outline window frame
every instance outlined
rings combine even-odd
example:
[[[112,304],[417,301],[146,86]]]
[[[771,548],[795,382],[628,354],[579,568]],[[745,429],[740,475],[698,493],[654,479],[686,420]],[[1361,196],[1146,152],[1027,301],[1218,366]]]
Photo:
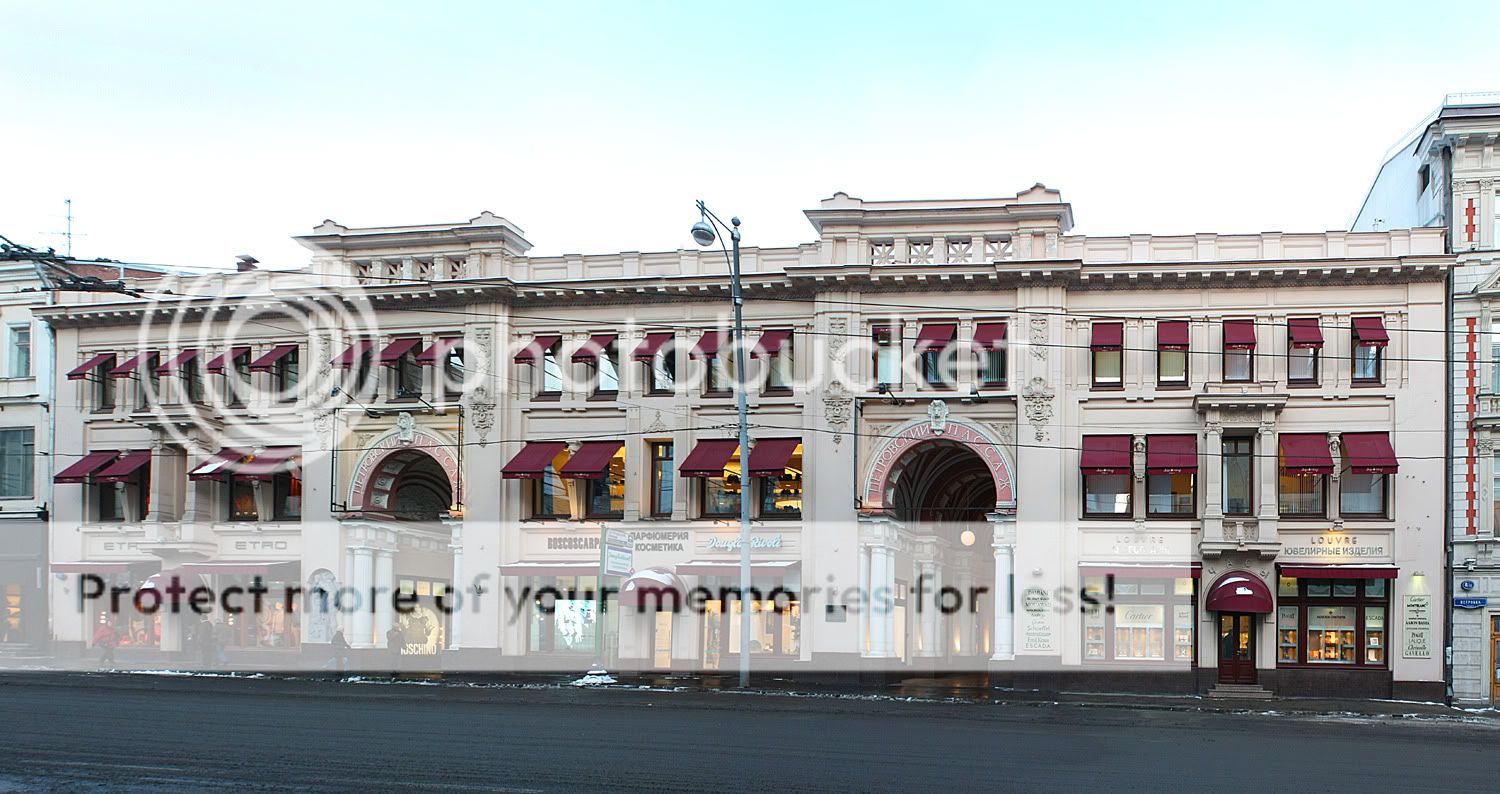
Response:
[[[676,490],[675,451],[674,441],[669,440],[647,440],[649,462],[650,460],[648,503],[647,515],[652,518],[671,518],[673,514],[673,505]],[[661,510],[661,502],[664,494],[666,498],[666,510]],[[666,449],[666,455],[662,454],[662,449]],[[666,483],[666,488],[661,487]]]
[[[880,325],[872,325],[870,335],[872,347],[872,371],[874,383],[873,388],[877,388],[883,383],[890,391],[897,391],[903,384],[903,345],[902,326],[897,323]],[[887,361],[893,371],[887,374],[895,376],[890,380],[882,380],[882,360],[894,355],[894,361]]]
[[[542,476],[527,479],[528,505],[528,520],[569,520],[572,516],[572,493],[566,479],[561,477],[553,463],[549,462],[543,471]],[[555,512],[555,500],[544,499],[543,492],[548,481],[555,481],[558,488],[562,490],[566,512]],[[550,506],[545,512],[539,508],[545,503]]]
[[[300,522],[302,518],[300,502],[303,486],[300,471],[293,471],[289,470],[276,473],[272,478],[272,520],[289,522],[296,521]],[[293,514],[286,509],[285,501],[294,496],[298,497],[299,505],[297,512]],[[296,494],[292,493],[294,483]]]
[[[537,378],[536,388],[534,399],[560,399],[563,391],[566,386],[563,365],[560,359],[561,338],[537,354],[533,364]],[[556,378],[556,389],[549,388],[549,378]]]
[[[1391,496],[1391,478],[1389,474],[1381,473],[1366,475],[1353,473],[1345,457],[1340,462],[1340,480],[1338,514],[1341,518],[1375,520],[1384,520],[1390,518]],[[1371,512],[1344,511],[1344,497],[1346,493],[1345,484],[1350,476],[1370,476],[1379,478],[1380,490],[1380,510]]]
[[[1161,390],[1169,390],[1186,389],[1190,387],[1191,379],[1191,341],[1186,349],[1178,349],[1174,346],[1170,348],[1163,347],[1160,341],[1160,329],[1163,322],[1175,323],[1180,322],[1186,324],[1191,335],[1191,323],[1180,320],[1158,321],[1157,326],[1158,341],[1156,348],[1156,387]],[[1163,353],[1171,353],[1181,356],[1182,369],[1180,378],[1168,378],[1163,375]]]
[[[24,487],[19,489],[17,493],[5,493],[0,490],[0,500],[25,499],[33,499],[36,495],[36,452],[35,448],[36,436],[35,428],[28,426],[0,427],[0,439],[11,433],[24,433],[26,440],[19,445],[24,451],[24,462],[18,464],[18,477]],[[4,467],[9,466],[9,454],[0,462],[0,487],[6,482]],[[4,451],[6,445],[0,440],[0,454]]]
[[[1392,616],[1393,580],[1296,578],[1298,595],[1283,595],[1280,584],[1280,576],[1278,571],[1275,620],[1276,667],[1308,669],[1357,669],[1388,670],[1392,668],[1391,641],[1394,626]],[[1355,607],[1355,661],[1350,663],[1307,660],[1308,607]],[[1378,663],[1365,662],[1367,621],[1367,610],[1371,607],[1384,609],[1384,643],[1382,647],[1382,661]],[[1297,660],[1282,660],[1281,651],[1283,647],[1282,626],[1279,611],[1283,608],[1296,608],[1299,613],[1296,632]],[[1330,584],[1354,582],[1357,588],[1354,596],[1333,596],[1331,587],[1329,596],[1310,596],[1307,592],[1310,583],[1325,583]],[[1370,581],[1385,581],[1383,596],[1371,596],[1366,592]]]
[[[1278,482],[1277,486],[1278,508],[1278,517],[1284,519],[1319,519],[1326,518],[1328,511],[1328,481],[1331,475],[1327,474],[1308,475],[1300,474],[1286,474],[1278,461]],[[1283,492],[1282,481],[1290,478],[1295,479],[1310,478],[1314,477],[1319,481],[1319,506],[1316,511],[1300,512],[1287,512],[1282,498]]]
[[[464,348],[462,342],[450,346],[445,352],[441,362],[436,362],[440,384],[440,389],[444,400],[463,399],[467,377]],[[455,383],[453,376],[455,368],[453,362],[457,360],[456,370],[459,377]]]
[[[1255,452],[1256,440],[1253,435],[1223,435],[1221,439],[1220,461],[1221,473],[1221,510],[1225,516],[1249,517],[1256,515],[1255,462]],[[1230,481],[1227,471],[1229,460],[1245,458],[1245,481],[1247,496],[1246,510],[1242,512],[1228,510],[1229,501],[1227,489]],[[1246,444],[1246,451],[1230,453],[1225,449],[1230,442]]]
[[[626,473],[623,446],[610,461],[605,470],[606,476],[597,478],[584,478],[586,482],[582,495],[584,502],[584,515],[585,519],[606,520],[619,520],[623,519],[628,496],[626,492]],[[606,489],[606,498],[613,501],[613,497],[608,494],[607,490],[613,479],[608,475],[615,462],[619,461],[618,485],[620,490],[619,510],[595,511],[595,498],[598,494],[598,490],[601,486]]]
[[[994,349],[979,350],[977,358],[978,370],[976,379],[982,387],[1003,389],[1008,387],[1008,372],[1009,368],[1008,345],[1003,344]],[[1001,376],[997,379],[992,379],[988,376],[991,370],[998,370]]]
[[[93,406],[92,413],[112,413],[118,405],[118,393],[116,388],[115,379],[109,376],[110,362],[106,361],[95,367],[92,372],[92,376],[88,379],[91,383],[91,402]]]
[[[273,364],[272,376],[277,390],[278,398],[281,402],[294,402],[297,398],[297,390],[300,380],[300,348],[289,351]]]
[[[603,349],[598,351],[588,365],[591,370],[593,386],[591,397],[595,399],[613,399],[619,395],[621,383],[621,371],[619,366],[618,339],[612,341]],[[603,368],[600,362],[608,362],[613,373],[614,387],[609,389],[603,387]]]
[[[1120,322],[1097,322],[1090,324],[1090,381],[1092,390],[1124,390],[1124,355],[1123,342],[1124,324]],[[1098,348],[1093,346],[1092,341],[1094,329],[1101,326],[1119,326],[1122,343],[1120,347]],[[1100,373],[1103,357],[1113,357],[1118,373],[1114,380],[1101,380]]]
[[[34,350],[34,334],[30,323],[19,323],[8,326],[8,348],[7,377],[19,379],[35,377],[33,356]],[[18,341],[24,337],[26,343],[22,346]],[[21,367],[17,364],[24,359],[25,366]]]
[[[1350,363],[1351,367],[1350,376],[1351,385],[1368,386],[1376,386],[1383,385],[1384,367],[1384,346],[1374,345],[1360,345],[1357,338],[1351,330],[1351,339],[1352,343]],[[1360,355],[1362,349],[1373,351],[1373,366],[1374,374],[1370,376],[1363,376],[1359,375]]]
[[[392,386],[390,402],[416,402],[421,400],[425,393],[425,367],[415,359],[419,353],[417,347],[413,347],[398,358],[392,368]]]
[[[1112,519],[1116,520],[1133,518],[1135,513],[1134,486],[1134,478],[1131,472],[1126,472],[1119,474],[1097,474],[1080,471],[1080,516],[1085,519]],[[1126,497],[1124,510],[1120,512],[1096,512],[1088,509],[1090,491],[1088,487],[1089,477],[1123,477],[1125,481],[1125,491]]]
[[[1174,474],[1155,473],[1147,472],[1145,479],[1146,514],[1148,518],[1181,520],[1188,519],[1194,519],[1198,517],[1198,479],[1196,470],[1189,472],[1181,472]],[[1151,501],[1153,480],[1159,481],[1163,478],[1167,478],[1169,482],[1180,476],[1189,476],[1189,487],[1187,493],[1190,503],[1188,510],[1167,512],[1153,511]],[[1174,497],[1177,492],[1169,490]]]
[[[256,481],[232,476],[226,476],[221,480],[224,490],[225,521],[234,523],[247,522],[260,522],[260,512],[259,495],[255,486]],[[253,513],[237,513],[235,505],[237,493],[241,488],[248,489],[251,505],[253,509]]]
[[[928,390],[952,390],[957,388],[957,353],[955,345],[951,343],[943,348],[924,350],[919,355],[919,365],[922,388]],[[944,379],[944,370],[953,375],[952,379]]]
[[[1243,348],[1239,347],[1232,348],[1221,342],[1221,383],[1253,383],[1256,379],[1256,347]],[[1230,359],[1241,355],[1245,356],[1246,368],[1246,375],[1242,378],[1230,378]],[[1223,328],[1221,323],[1221,334]]]
[[[792,394],[795,377],[793,369],[795,363],[794,350],[795,332],[788,329],[774,329],[778,330],[788,330],[788,335],[775,354],[764,356],[765,368],[761,389],[763,395],[782,396]]]

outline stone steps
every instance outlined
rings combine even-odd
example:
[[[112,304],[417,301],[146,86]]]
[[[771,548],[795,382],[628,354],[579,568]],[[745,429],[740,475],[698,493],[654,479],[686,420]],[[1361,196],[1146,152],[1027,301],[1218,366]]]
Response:
[[[1271,692],[1258,685],[1236,684],[1222,684],[1217,684],[1208,691],[1207,697],[1218,699],[1237,699],[1270,700],[1275,697]]]

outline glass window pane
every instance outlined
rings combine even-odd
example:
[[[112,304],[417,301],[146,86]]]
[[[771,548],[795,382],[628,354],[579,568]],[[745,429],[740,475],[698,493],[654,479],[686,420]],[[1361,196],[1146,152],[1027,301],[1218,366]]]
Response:
[[[985,351],[980,355],[981,371],[982,380],[987,384],[998,384],[1005,383],[1007,379],[1006,351],[1002,350]]]
[[[1278,607],[1277,616],[1277,656],[1278,662],[1294,663],[1298,662],[1299,610],[1296,606],[1284,606]],[[1295,592],[1295,580],[1290,580],[1294,583],[1293,588]]]
[[[1280,513],[1290,515],[1322,515],[1323,509],[1324,475],[1288,474],[1283,471],[1279,478],[1279,493]]]
[[[1224,351],[1224,381],[1248,381],[1251,377],[1251,364],[1253,351],[1249,350],[1232,349]]]
[[[1288,352],[1288,380],[1293,381],[1310,381],[1316,379],[1316,367],[1318,348],[1291,348]]]
[[[1368,606],[1363,608],[1365,621],[1365,647],[1363,660],[1365,664],[1381,665],[1385,663],[1386,636],[1385,625],[1385,611],[1384,607]]]
[[[1222,453],[1223,510],[1226,514],[1237,515],[1249,515],[1252,511],[1252,481],[1253,463],[1251,438],[1227,438],[1223,440]]]
[[[1386,491],[1384,474],[1355,474],[1347,470],[1341,475],[1340,490],[1340,513],[1348,515],[1357,514],[1380,515],[1385,514],[1385,495]]]
[[[673,453],[673,445],[669,442],[653,442],[652,447],[652,497],[651,511],[653,515],[662,516],[671,515],[674,490]]]
[[[1158,352],[1158,381],[1165,383],[1183,383],[1186,379],[1187,351],[1175,350],[1163,350]]]
[[[1092,474],[1084,476],[1085,490],[1085,512],[1092,514],[1107,514],[1118,515],[1129,514],[1130,475],[1100,475]]]
[[[1375,598],[1384,598],[1386,595],[1386,580],[1382,579],[1368,579],[1364,581],[1364,592],[1366,597]]]
[[[1195,512],[1194,495],[1194,475],[1190,473],[1150,474],[1147,478],[1148,512],[1155,514],[1191,515]]]
[[[802,447],[799,443],[789,461],[786,468],[781,476],[776,478],[766,477],[760,478],[761,500],[760,512],[762,517],[795,517],[800,515],[802,505],[803,481]]]
[[[1358,380],[1379,380],[1379,359],[1381,348],[1373,346],[1364,346],[1356,345],[1354,354],[1353,379]]]
[[[1095,350],[1093,354],[1093,379],[1095,383],[1109,385],[1122,383],[1122,355],[1120,350]]]
[[[1356,607],[1348,606],[1326,607],[1311,607],[1307,607],[1307,662],[1325,664],[1356,664],[1355,647],[1355,617]]]

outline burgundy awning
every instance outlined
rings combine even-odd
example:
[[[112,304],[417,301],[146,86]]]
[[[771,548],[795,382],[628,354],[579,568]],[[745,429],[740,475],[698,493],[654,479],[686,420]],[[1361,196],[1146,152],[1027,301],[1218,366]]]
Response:
[[[596,559],[584,561],[540,561],[516,562],[499,566],[500,574],[504,576],[574,576],[597,575],[600,565]],[[591,536],[597,540],[597,533]]]
[[[1123,323],[1099,323],[1092,323],[1090,346],[1092,350],[1119,350],[1123,348]]]
[[[635,349],[632,354],[633,359],[639,361],[650,361],[662,347],[671,341],[674,336],[673,332],[650,332],[645,338]]]
[[[618,594],[618,603],[623,606],[629,606],[639,609],[659,609],[663,608],[675,610],[683,605],[683,599],[688,589],[682,581],[673,571],[660,567],[654,567],[636,571],[623,581]]]
[[[1096,435],[1083,437],[1079,468],[1086,474],[1110,475],[1117,474],[1128,474],[1132,471],[1131,450],[1132,437],[1128,435]]]
[[[1244,571],[1230,571],[1221,576],[1209,589],[1204,602],[1206,610],[1220,612],[1235,612],[1265,614],[1273,611],[1273,601],[1269,588],[1257,577]]]
[[[243,461],[234,461],[229,464],[230,473],[237,479],[260,480],[270,480],[277,474],[292,470],[295,464],[290,460],[301,453],[301,447],[290,446],[286,447],[272,447],[244,457]]]
[[[725,331],[710,331],[703,334],[690,352],[692,358],[710,358],[716,356],[720,348],[729,339],[729,333]]]
[[[84,483],[90,475],[99,470],[117,458],[120,454],[118,450],[99,450],[90,452],[54,476],[54,483],[69,484]]]
[[[332,368],[353,368],[374,346],[375,342],[371,340],[359,340],[350,345],[331,362]]]
[[[623,441],[604,440],[582,442],[579,448],[558,472],[560,476],[573,479],[600,479],[606,477],[608,468],[615,455],[624,445]]]
[[[535,337],[515,354],[514,363],[528,364],[540,361],[546,352],[562,340],[560,335],[543,335]]]
[[[617,338],[617,334],[609,333],[594,334],[573,353],[571,360],[576,363],[593,363]]]
[[[87,378],[95,369],[107,363],[112,364],[117,354],[111,352],[97,354],[83,363],[68,372],[65,376],[71,380],[78,380]]]
[[[1316,349],[1323,347],[1323,340],[1319,318],[1313,317],[1288,318],[1288,325],[1289,343],[1292,348]]]
[[[222,373],[230,364],[235,359],[241,356],[250,353],[251,349],[249,346],[237,346],[211,359],[205,368],[208,373]]]
[[[1250,350],[1256,348],[1256,337],[1254,321],[1250,320],[1225,320],[1223,324],[1223,348],[1231,350]]]
[[[1290,474],[1331,474],[1333,470],[1333,463],[1326,435],[1321,433],[1305,434],[1284,434],[1279,435],[1279,445],[1282,470]]]
[[[1396,579],[1399,573],[1399,568],[1390,565],[1368,566],[1344,565],[1278,565],[1280,576],[1296,578],[1331,579]]]
[[[149,366],[160,357],[156,351],[147,351],[140,353],[108,371],[107,376],[113,378],[125,378],[136,374],[139,369]]]
[[[463,337],[458,336],[441,337],[419,354],[416,358],[418,364],[426,366],[445,360],[449,352],[463,343]]]
[[[716,576],[737,577],[740,571],[739,562],[734,560],[695,560],[675,566],[675,572],[681,576]],[[779,577],[784,576],[800,566],[799,561],[766,561],[758,560],[752,562],[751,576]]]
[[[1189,323],[1185,321],[1158,321],[1157,326],[1157,346],[1159,350],[1180,351],[1185,351],[1189,349]]]
[[[157,375],[179,375],[188,363],[196,359],[199,353],[198,349],[187,349],[181,351],[174,357],[159,365],[156,369]]]
[[[1351,471],[1356,474],[1395,474],[1398,470],[1398,461],[1387,433],[1381,432],[1344,433],[1341,437],[1343,449],[1349,460]]]
[[[1196,447],[1196,437],[1192,435],[1149,435],[1147,439],[1146,462],[1147,472],[1151,474],[1172,474],[1186,472],[1195,472],[1198,467],[1198,457]]]
[[[723,477],[725,466],[736,453],[738,446],[738,441],[734,439],[706,439],[700,440],[680,466],[679,473],[686,477]]]
[[[249,368],[251,372],[270,372],[276,363],[288,355],[298,350],[298,346],[294,344],[286,344],[277,346],[250,363]]]
[[[797,438],[769,438],[757,440],[752,447],[748,465],[750,476],[767,477],[778,477],[782,475],[801,440]]]
[[[760,337],[751,352],[751,357],[776,357],[793,332],[789,329],[780,329],[778,330],[766,330]]]
[[[195,481],[216,479],[230,472],[233,466],[248,454],[249,450],[237,448],[226,448],[221,450],[189,471],[188,478]]]
[[[913,349],[918,354],[930,351],[942,351],[951,345],[955,336],[957,325],[952,323],[921,324]]]
[[[563,442],[529,442],[501,469],[501,477],[511,479],[540,479],[551,462],[567,445]]]
[[[404,356],[421,343],[421,339],[416,337],[407,337],[393,340],[380,351],[376,358],[378,364],[389,367],[395,366],[400,360]]]
[[[973,340],[973,349],[981,352],[1002,350],[1005,346],[1008,330],[1007,322],[996,322],[994,323],[980,323],[976,325]]]
[[[125,482],[139,469],[149,464],[152,454],[150,450],[131,450],[95,474],[93,479],[94,483],[108,483]]]
[[[1383,347],[1388,345],[1389,339],[1387,332],[1380,317],[1355,317],[1352,321],[1353,332],[1358,346],[1373,347]]]
[[[227,574],[225,575],[285,576],[289,575],[296,577],[301,565],[300,561],[211,561],[182,564],[180,570],[191,574],[204,575]]]

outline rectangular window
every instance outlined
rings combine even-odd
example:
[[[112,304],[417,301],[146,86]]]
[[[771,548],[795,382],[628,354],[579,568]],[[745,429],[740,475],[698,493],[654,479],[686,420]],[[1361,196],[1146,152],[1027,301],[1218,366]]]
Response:
[[[1283,467],[1279,477],[1279,511],[1283,516],[1294,517],[1317,517],[1324,515],[1326,476],[1319,474],[1289,473]]]
[[[1248,437],[1236,437],[1230,436],[1223,439],[1221,456],[1223,491],[1222,496],[1222,508],[1225,515],[1250,515],[1253,511],[1253,439]]]
[[[800,518],[803,495],[803,446],[798,444],[790,457],[782,474],[777,477],[758,477],[761,496],[759,516],[763,518]]]
[[[123,493],[114,483],[105,483],[92,486],[96,495],[96,520],[100,522],[120,522],[125,520]]]
[[[712,393],[721,393],[732,392],[735,386],[737,371],[734,356],[734,345],[725,344],[714,355],[705,359],[706,375],[706,391]]]
[[[540,477],[529,480],[531,496],[531,508],[530,517],[535,518],[571,518],[570,481],[557,474],[568,458],[568,453],[564,450],[559,452],[543,471]]]
[[[1307,662],[1322,664],[1354,664],[1356,660],[1355,617],[1356,608],[1351,606],[1321,606],[1307,608]]]
[[[160,376],[156,372],[156,357],[144,357],[141,364],[133,378],[135,384],[134,393],[134,411],[140,411],[149,410],[153,403],[160,400],[161,390]]]
[[[876,384],[886,384],[893,390],[899,387],[902,381],[901,375],[902,345],[899,326],[877,326],[872,331],[872,341],[874,349],[873,360]]]
[[[1007,350],[1003,348],[992,350],[983,351],[979,354],[980,372],[980,379],[985,386],[996,387],[1003,387],[1007,384],[1008,376]]]
[[[651,469],[650,516],[661,518],[671,517],[673,510],[674,486],[674,473],[673,469],[674,451],[672,442],[655,441],[649,443],[651,455]]]
[[[947,348],[922,351],[920,359],[923,381],[927,386],[942,388],[953,388],[956,360],[953,346]]]
[[[299,473],[291,471],[277,473],[272,480],[273,494],[273,520],[301,520],[301,483]]]
[[[10,326],[9,333],[9,377],[18,378],[30,377],[32,373],[32,331],[29,325]]]
[[[1319,378],[1319,349],[1310,347],[1290,347],[1287,354],[1288,370],[1288,383],[1305,385],[1317,383]]]
[[[114,409],[116,402],[116,380],[108,375],[112,366],[111,362],[105,362],[94,369],[89,377],[92,384],[93,404],[95,412],[108,412]]]
[[[1371,345],[1361,345],[1357,343],[1354,345],[1352,381],[1366,383],[1379,383],[1381,379],[1381,373],[1382,347]]]
[[[1188,339],[1189,327],[1187,321],[1162,321],[1157,323],[1157,377],[1158,387],[1175,388],[1185,387],[1188,382],[1188,356],[1189,348]]]
[[[0,430],[0,498],[25,498],[33,496],[34,458],[34,428],[10,428]]]
[[[1132,512],[1131,502],[1132,490],[1132,478],[1128,473],[1114,474],[1091,474],[1085,473],[1083,477],[1084,483],[1084,512],[1086,516],[1130,516]]]
[[[793,365],[794,359],[793,336],[788,336],[782,343],[776,354],[767,357],[765,391],[773,393],[779,392],[784,393],[790,392],[793,379]]]
[[[249,367],[252,358],[250,350],[246,349],[233,357],[230,366],[224,373],[227,403],[234,406],[244,405],[250,395],[252,380],[252,374]]]
[[[1492,324],[1490,331],[1490,344],[1492,375],[1491,393],[1500,395],[1500,320]]]
[[[1195,474],[1191,472],[1167,474],[1147,474],[1147,508],[1149,516],[1170,517],[1191,517],[1195,515]]]
[[[1385,667],[1387,663],[1387,638],[1388,590],[1384,579],[1300,579],[1282,576],[1279,580],[1277,619],[1277,661],[1279,666],[1314,665],[1335,665]]]
[[[563,387],[563,373],[559,358],[560,340],[550,346],[542,353],[541,380],[539,395],[560,395]]]
[[[594,364],[596,381],[594,394],[607,396],[617,394],[619,389],[618,350],[617,343],[612,341],[594,357]]]
[[[1228,382],[1247,382],[1253,379],[1253,350],[1240,348],[1234,349],[1225,348],[1223,355],[1223,381]]]
[[[623,518],[625,495],[625,467],[624,450],[622,446],[614,455],[605,470],[605,476],[585,479],[588,518]]]
[[[457,399],[463,396],[466,377],[464,358],[464,351],[462,345],[455,345],[447,350],[443,358],[442,367],[443,393],[446,399]]]
[[[1351,471],[1346,463],[1340,481],[1340,515],[1347,517],[1386,517],[1387,475],[1379,473],[1358,474]]]
[[[650,393],[657,395],[669,395],[675,393],[676,367],[676,353],[669,342],[655,352],[647,363],[650,376]]]
[[[416,399],[422,397],[424,368],[416,359],[417,353],[415,348],[399,356],[395,365],[395,399]]]
[[[741,467],[738,454],[726,463],[722,477],[700,477],[701,516],[706,517],[736,517],[740,514],[741,484]]]
[[[1116,388],[1123,385],[1123,323],[1094,323],[1092,327],[1091,356],[1092,385],[1096,388]]]
[[[193,358],[180,366],[180,375],[187,398],[190,403],[198,404],[204,402],[204,384],[202,367],[198,358]]]
[[[276,361],[273,370],[279,401],[294,401],[297,396],[297,388],[299,377],[299,351],[293,349]]]
[[[256,521],[260,517],[255,497],[254,481],[237,478],[230,478],[226,484],[229,492],[228,521]]]

